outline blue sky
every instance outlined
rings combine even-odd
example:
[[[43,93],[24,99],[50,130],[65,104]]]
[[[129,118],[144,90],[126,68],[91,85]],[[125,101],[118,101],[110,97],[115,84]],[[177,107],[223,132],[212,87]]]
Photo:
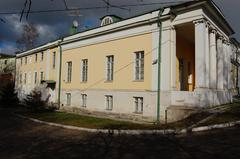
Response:
[[[73,16],[68,12],[47,13],[35,14],[30,14],[28,20],[24,19],[21,23],[19,20],[20,18],[18,14],[10,14],[6,15],[0,14],[0,18],[4,20],[7,23],[0,22],[0,52],[4,53],[13,54],[16,50],[15,41],[20,37],[21,33],[21,28],[23,24],[32,23],[36,25],[38,30],[40,34],[37,44],[42,44],[68,34],[73,20],[77,20],[80,25],[79,31],[83,30],[86,26],[90,27],[95,27],[99,25],[101,17],[107,14],[114,14],[126,18],[148,11],[162,7],[159,5],[152,5],[154,6],[149,6],[129,8],[132,11],[128,11],[114,8],[104,9],[79,10],[80,16]],[[240,41],[240,31],[239,12],[240,0],[214,0],[221,9],[226,17],[227,20],[231,25],[237,34],[234,36]],[[32,0],[32,10],[43,10],[60,9],[64,9],[65,7],[63,0]],[[25,0],[0,0],[0,12],[10,12],[21,11]],[[93,6],[103,7],[107,5],[101,0],[66,0],[67,4],[69,8],[84,7],[95,7]],[[111,4],[121,5],[163,2],[173,2],[184,1],[182,0],[110,0]]]

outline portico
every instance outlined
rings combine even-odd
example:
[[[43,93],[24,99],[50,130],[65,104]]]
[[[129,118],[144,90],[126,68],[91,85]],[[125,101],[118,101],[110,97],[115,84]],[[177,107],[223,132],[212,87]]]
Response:
[[[172,70],[172,80],[171,103],[172,106],[200,107],[217,105],[231,102],[231,95],[230,91],[231,87],[231,78],[230,74],[231,70],[229,63],[230,63],[230,49],[229,40],[226,35],[225,35],[214,26],[211,22],[204,18],[201,18],[188,23],[174,26],[174,31],[172,31],[177,33],[173,35],[171,41],[176,41],[176,50],[172,49],[171,55],[174,56],[175,54],[175,58],[172,57],[172,68],[176,68]]]

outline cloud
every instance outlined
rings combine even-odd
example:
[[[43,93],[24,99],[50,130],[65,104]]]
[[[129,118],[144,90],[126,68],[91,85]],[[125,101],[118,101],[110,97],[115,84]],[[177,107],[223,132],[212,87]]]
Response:
[[[0,45],[0,53],[13,54],[11,55],[15,54],[15,53],[17,50],[16,45],[14,43],[8,42],[3,43],[5,44]]]
[[[132,7],[130,11],[123,10],[115,8],[105,9],[101,9],[81,10],[79,11],[82,16],[78,17],[79,16],[74,17],[70,16],[68,12],[62,12],[42,13],[30,14],[27,22],[24,15],[22,23],[19,20],[20,18],[18,14],[8,15],[0,15],[0,18],[3,18],[7,23],[0,23],[0,41],[11,41],[13,45],[14,43],[21,35],[22,28],[21,30],[22,25],[29,23],[34,23],[36,26],[40,34],[37,45],[48,42],[57,38],[68,35],[73,20],[77,20],[80,24],[79,31],[82,31],[85,26],[89,26],[91,28],[98,26],[100,22],[99,18],[105,15],[110,14],[115,14],[124,18],[126,18],[149,11],[155,9],[159,8],[163,5],[155,5],[151,6]],[[240,41],[240,26],[238,21],[239,5],[240,1],[238,0],[225,1],[213,0],[217,3],[224,13],[227,19],[233,27],[237,34],[235,35]],[[34,0],[32,4],[31,10],[42,10],[63,9],[65,8],[63,0]],[[2,12],[21,11],[24,1],[22,0],[0,0],[0,11]],[[68,6],[69,8],[84,7],[96,7],[94,6],[103,7],[107,5],[100,0],[67,0]],[[110,3],[117,5],[135,4],[148,3],[182,1],[184,0],[116,0],[111,0]]]

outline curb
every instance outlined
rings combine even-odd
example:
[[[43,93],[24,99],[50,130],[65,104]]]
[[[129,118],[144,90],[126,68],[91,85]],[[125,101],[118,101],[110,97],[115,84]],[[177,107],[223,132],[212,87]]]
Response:
[[[190,132],[186,129],[176,130],[172,129],[160,130],[121,130],[113,129],[115,130],[109,129],[97,129],[85,128],[74,126],[60,124],[49,122],[42,121],[37,119],[31,118],[17,114],[15,115],[18,116],[20,118],[26,119],[37,123],[44,124],[51,126],[53,126],[67,129],[72,130],[83,131],[93,133],[101,133],[108,134],[110,133],[115,135],[120,134],[134,135],[149,134],[157,134],[161,135],[174,134],[184,134]],[[234,121],[236,122],[231,122],[222,124],[218,124],[206,126],[198,127],[191,129],[191,132],[196,132],[209,131],[209,130],[225,128],[232,127],[240,124],[240,121]]]

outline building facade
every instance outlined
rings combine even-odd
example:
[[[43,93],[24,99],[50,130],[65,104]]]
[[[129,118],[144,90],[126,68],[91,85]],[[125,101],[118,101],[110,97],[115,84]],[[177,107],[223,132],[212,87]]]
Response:
[[[14,82],[15,74],[15,56],[11,55],[4,54],[0,53],[0,79],[1,83],[0,85],[5,85],[5,83]]]
[[[41,93],[43,93],[43,97],[44,99],[49,98],[49,102],[56,103],[57,99],[58,89],[57,90],[58,86],[56,83],[58,83],[59,71],[59,52],[58,41],[53,42],[31,50],[27,51],[23,53],[17,54],[16,67],[16,89],[18,92],[19,97],[21,100],[27,97],[25,96],[29,94],[30,94],[32,90],[39,88],[37,89],[43,90],[40,88],[44,88],[47,89]]]
[[[195,110],[211,106],[229,103],[232,101],[233,80],[231,75],[232,69],[231,58],[233,54],[230,36],[234,33],[232,29],[217,6],[211,1],[203,1],[188,2],[183,4],[167,7],[128,19],[115,22],[110,16],[103,18],[102,26],[94,29],[73,35],[47,45],[17,55],[20,74],[33,79],[35,72],[41,72],[42,68],[46,74],[45,80],[52,80],[56,82],[55,98],[51,100],[60,103],[62,109],[99,114],[126,119],[145,121],[175,121],[183,118]],[[34,62],[24,65],[19,64],[19,61],[29,56],[29,60],[34,57],[38,51],[45,51],[49,58],[40,66]],[[22,94],[28,93],[35,85],[26,82],[25,86],[20,82],[18,90],[26,90]],[[52,73],[51,58],[54,51],[58,57],[57,70]],[[55,75],[50,78],[50,74]]]

